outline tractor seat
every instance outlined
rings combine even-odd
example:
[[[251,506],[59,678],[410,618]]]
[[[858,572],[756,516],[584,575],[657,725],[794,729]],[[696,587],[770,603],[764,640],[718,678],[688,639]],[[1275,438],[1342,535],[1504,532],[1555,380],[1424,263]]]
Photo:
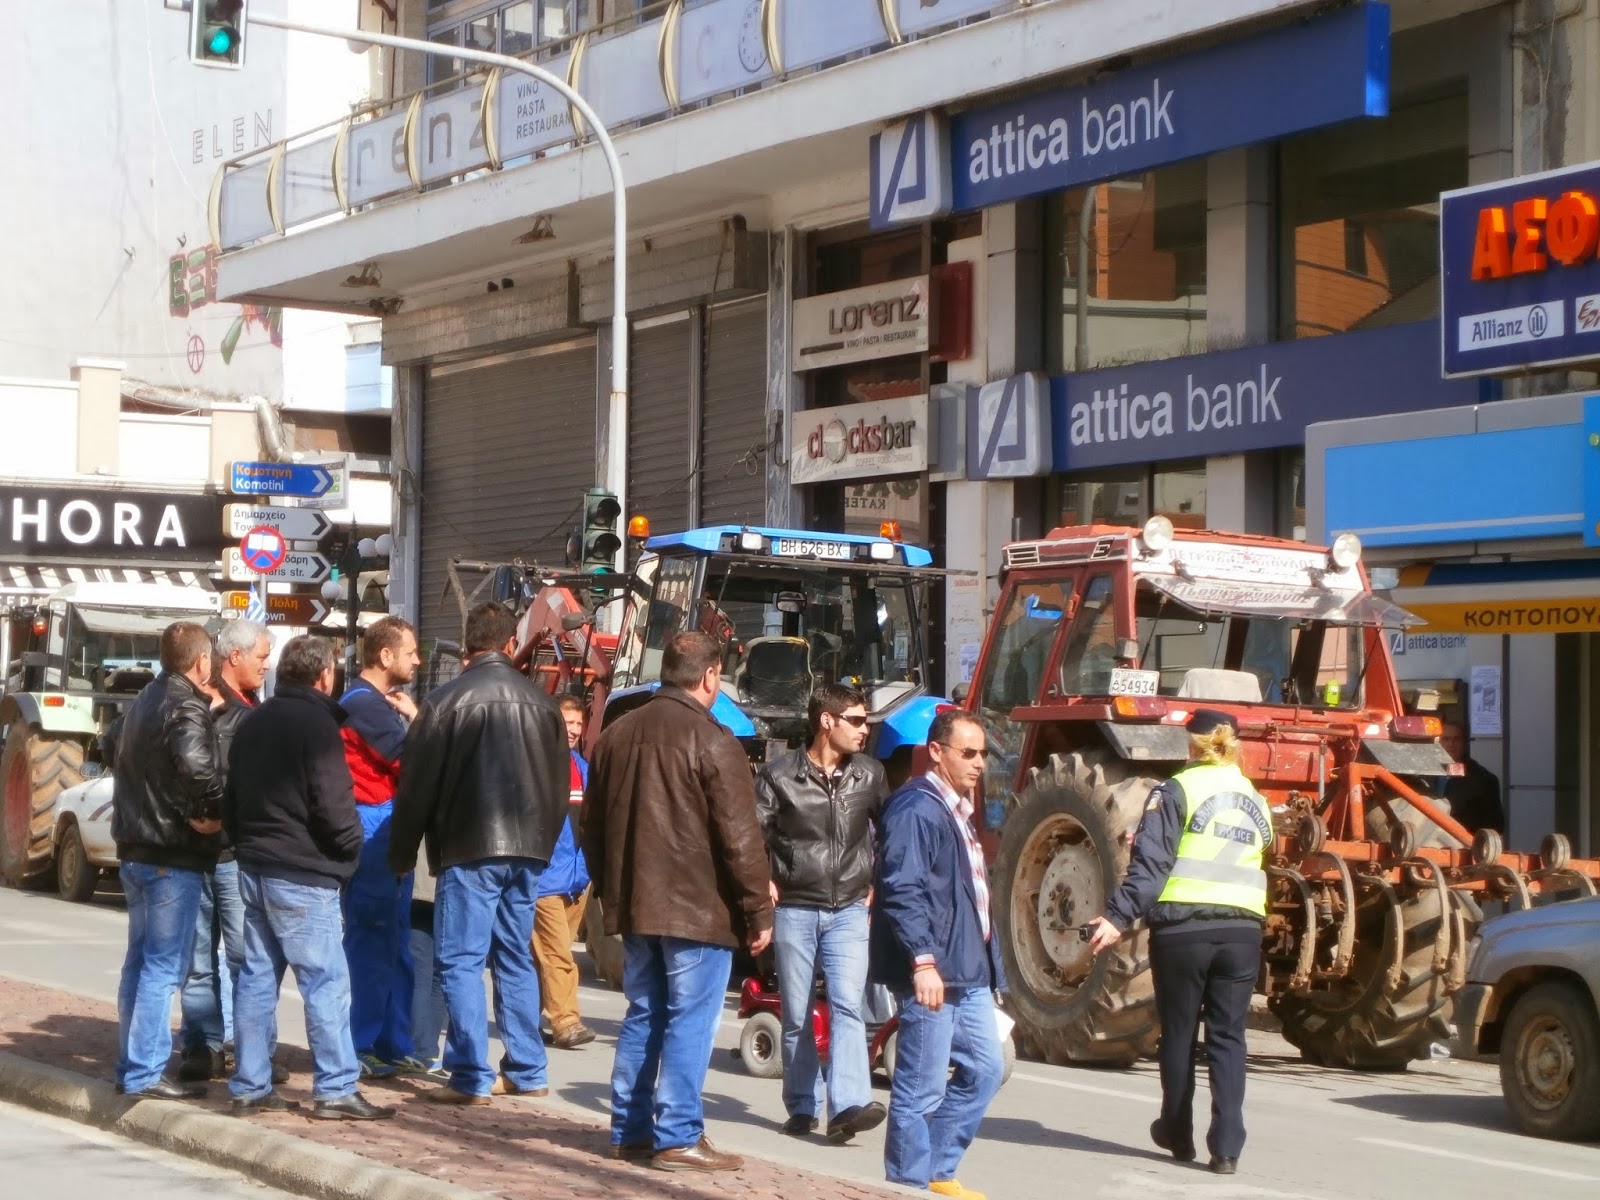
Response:
[[[772,636],[755,638],[746,644],[744,657],[736,676],[739,693],[745,702],[758,707],[805,709],[815,684],[810,664],[810,646],[804,638]]]
[[[1186,671],[1177,693],[1177,697],[1184,698],[1259,704],[1262,700],[1261,681],[1253,672],[1211,668],[1193,668]]]

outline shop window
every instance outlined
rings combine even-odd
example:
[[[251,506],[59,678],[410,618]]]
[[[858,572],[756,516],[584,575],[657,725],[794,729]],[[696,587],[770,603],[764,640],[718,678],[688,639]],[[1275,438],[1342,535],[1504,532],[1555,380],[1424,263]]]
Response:
[[[1054,370],[1079,370],[1202,352],[1206,349],[1206,246],[1207,200],[1205,161],[1199,160],[1049,197],[1046,210],[1047,296],[1049,354]]]
[[[1168,463],[1156,468],[1139,467],[1101,472],[1092,477],[1063,477],[1060,482],[1059,523],[1063,525],[1095,524],[1140,525],[1152,515],[1167,515],[1178,528],[1200,529],[1206,526],[1206,473],[1204,460]]]
[[[480,0],[429,0],[427,38],[437,43],[513,55],[525,55],[541,45],[566,38],[574,32],[574,0],[520,0],[487,4]],[[461,60],[429,58],[428,77],[430,84],[451,78],[476,67]]]
[[[1305,483],[1305,454],[1303,449],[1290,449],[1279,452],[1277,468],[1278,492],[1276,530],[1278,536],[1303,541],[1307,539]]]
[[[1281,233],[1281,337],[1290,338],[1318,336],[1438,317],[1438,193],[1468,184],[1467,101],[1464,85],[1457,90],[1397,105],[1389,118],[1356,122],[1286,140],[1279,148],[1279,182]]]

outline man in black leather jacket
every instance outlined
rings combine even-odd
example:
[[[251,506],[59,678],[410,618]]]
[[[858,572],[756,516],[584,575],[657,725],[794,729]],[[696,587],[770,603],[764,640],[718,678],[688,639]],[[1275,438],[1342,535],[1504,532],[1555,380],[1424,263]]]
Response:
[[[866,1037],[861,1009],[867,981],[868,951],[867,901],[873,873],[873,822],[888,792],[883,766],[862,751],[869,731],[865,700],[859,690],[832,683],[816,689],[808,704],[810,743],[763,766],[756,780],[758,813],[769,852],[775,908],[774,947],[782,1006],[785,1133],[804,1137],[817,1128],[823,1083],[809,1018],[818,967],[823,969],[830,1011],[831,1048],[828,1078],[828,1140],[838,1145],[884,1121],[885,1107],[871,1099]]]
[[[169,1008],[190,961],[204,875],[215,866],[220,846],[220,807],[223,785],[208,697],[201,691],[212,671],[212,643],[205,629],[193,622],[175,622],[162,633],[160,649],[162,673],[135,698],[125,717],[115,759],[112,826],[128,913],[129,941],[118,995],[120,1054],[115,1072],[118,1092],[167,1100],[204,1096],[204,1086],[183,1085],[164,1079],[162,1072],[173,1050]]]
[[[565,725],[558,704],[512,665],[517,619],[501,605],[480,604],[468,614],[465,631],[466,666],[460,676],[428,694],[408,734],[391,822],[389,865],[397,876],[412,871],[423,839],[436,882],[434,949],[450,1019],[443,1064],[451,1079],[427,1097],[443,1104],[488,1105],[492,1094],[545,1095],[548,1085],[546,1052],[540,1033],[540,991],[531,945],[539,873],[547,865],[568,810],[570,771]],[[493,975],[497,1028],[506,1049],[498,1073],[489,1066],[487,1017],[482,979],[486,961]]]

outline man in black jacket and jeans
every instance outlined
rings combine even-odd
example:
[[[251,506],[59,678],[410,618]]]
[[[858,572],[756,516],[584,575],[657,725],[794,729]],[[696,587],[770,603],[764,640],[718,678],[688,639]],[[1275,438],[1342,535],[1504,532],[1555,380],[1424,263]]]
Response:
[[[272,1090],[271,1054],[275,1046],[278,991],[284,970],[292,967],[302,996],[313,1067],[313,1116],[324,1119],[369,1120],[394,1116],[394,1110],[370,1105],[357,1090],[359,1069],[350,1028],[350,979],[344,951],[340,889],[354,871],[363,841],[340,731],[343,710],[331,699],[335,671],[333,646],[324,638],[303,634],[286,643],[279,658],[276,694],[241,724],[233,740],[224,812],[228,835],[234,847],[245,911],[245,956],[235,995],[236,1071],[229,1085],[236,1114],[295,1107]]]
[[[809,744],[763,765],[756,779],[758,813],[769,853],[775,909],[774,947],[782,1011],[782,1052],[787,1134],[804,1137],[816,1129],[823,1083],[809,1016],[819,966],[823,973],[830,1011],[831,1047],[827,1081],[830,1143],[840,1144],[884,1121],[884,1105],[872,1100],[863,1007],[868,967],[868,899],[873,871],[873,822],[888,792],[883,766],[862,751],[869,729],[864,696],[857,689],[830,683],[813,692],[808,705]]]
[[[223,790],[209,700],[200,688],[212,675],[212,645],[206,630],[193,622],[175,622],[163,631],[160,648],[162,673],[135,698],[124,719],[115,759],[112,826],[128,913],[129,940],[118,996],[120,1052],[115,1072],[118,1092],[167,1100],[204,1096],[204,1086],[184,1086],[165,1079],[162,1073],[172,1052],[171,1002],[189,964],[204,875],[215,866],[220,848],[219,807]]]
[[[512,665],[517,621],[506,608],[489,602],[470,610],[465,627],[466,666],[459,677],[429,693],[409,731],[391,823],[389,864],[396,876],[412,871],[423,838],[435,880],[435,952],[448,1012],[448,1032],[443,1064],[451,1079],[427,1098],[442,1104],[488,1105],[492,1094],[546,1095],[548,1087],[546,1051],[540,1033],[540,990],[530,946],[540,872],[548,863],[568,809],[570,770],[565,725],[558,704]],[[489,1065],[487,1017],[482,978],[486,962],[493,975],[496,1025],[506,1050],[498,1073]]]

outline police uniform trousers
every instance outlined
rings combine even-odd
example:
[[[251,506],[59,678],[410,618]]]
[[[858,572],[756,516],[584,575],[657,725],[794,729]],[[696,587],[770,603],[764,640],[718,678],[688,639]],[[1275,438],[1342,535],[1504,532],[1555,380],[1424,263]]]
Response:
[[[1160,1031],[1159,1065],[1162,1088],[1161,1120],[1166,1136],[1176,1144],[1192,1143],[1194,1126],[1195,1052],[1200,1022],[1204,1018],[1212,1109],[1207,1145],[1213,1157],[1238,1158],[1245,1142],[1243,1114],[1246,1068],[1246,1026],[1249,1007],[1260,967],[1261,939],[1259,928],[1231,926],[1208,931],[1196,920],[1153,932],[1150,953]]]

